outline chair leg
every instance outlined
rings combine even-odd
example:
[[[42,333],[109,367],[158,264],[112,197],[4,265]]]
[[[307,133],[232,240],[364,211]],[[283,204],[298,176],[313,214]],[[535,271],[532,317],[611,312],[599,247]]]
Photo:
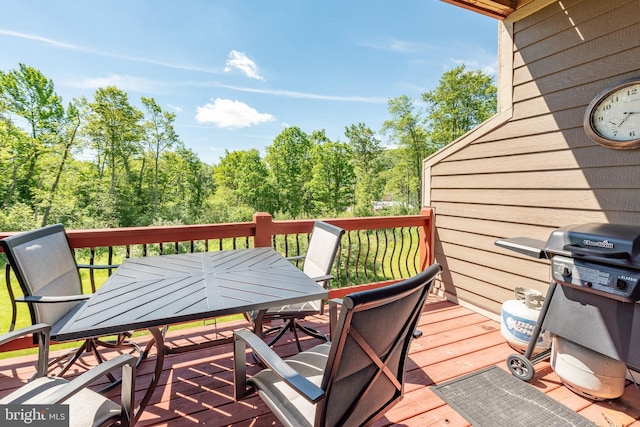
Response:
[[[294,338],[299,352],[302,351],[297,331],[298,330],[305,334],[318,339],[328,342],[330,341],[329,337],[320,333],[319,331],[313,328],[302,325],[294,319],[289,319],[285,324],[269,328],[259,336],[264,337],[278,331],[275,337],[270,340],[267,344],[271,347],[288,331],[290,331],[294,334]]]
[[[289,329],[291,329],[293,333],[295,342],[299,352],[303,351],[302,350],[297,332],[297,326],[294,320],[292,318],[289,322]]]
[[[64,375],[75,362],[79,359],[83,352],[87,351],[87,341],[85,341],[76,349],[68,352],[54,359],[48,363],[48,372],[52,372],[55,368],[55,365],[62,365],[59,372],[54,375],[59,376]],[[61,362],[64,360],[67,360],[62,364]]]
[[[269,328],[261,334],[261,337],[265,337],[270,334],[278,331],[277,335],[267,343],[271,347],[276,342],[289,330],[293,331],[290,320],[283,325]]]
[[[128,333],[119,334],[114,342],[108,341],[104,341],[97,339],[92,339],[89,345],[98,363],[102,363],[104,359],[98,350],[98,346],[119,351],[123,350],[125,348],[131,349],[131,353],[137,352],[138,356],[136,363],[136,367],[138,367],[142,360],[146,357],[145,353],[137,343],[128,339],[132,335]],[[122,378],[116,378],[110,374],[106,374],[107,377],[111,383],[99,390],[100,393],[104,393],[116,387],[122,382]]]
[[[295,327],[307,335],[311,336],[318,339],[323,340],[328,343],[331,340],[326,335],[322,334],[317,330],[313,328],[306,326],[294,321],[294,323]]]
[[[123,337],[119,335],[114,342],[104,341],[97,339],[86,339],[78,348],[68,352],[54,359],[48,363],[48,372],[53,375],[61,377],[79,360],[83,353],[87,352],[92,354],[98,364],[103,363],[105,360],[98,347],[116,350],[120,352],[126,348],[131,350],[131,353],[138,352],[138,358],[136,366],[140,364],[143,358],[143,352],[139,345],[132,341],[128,340],[126,336]],[[109,384],[98,391],[102,394],[121,384],[122,378],[117,378],[110,373],[104,375],[108,378]],[[58,372],[55,368],[59,368]]]

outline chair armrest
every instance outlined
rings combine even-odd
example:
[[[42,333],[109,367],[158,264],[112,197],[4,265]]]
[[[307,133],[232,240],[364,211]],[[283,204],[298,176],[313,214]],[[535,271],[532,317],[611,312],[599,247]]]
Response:
[[[332,275],[326,275],[322,276],[312,277],[312,281],[313,280],[317,282],[322,282],[334,279],[334,276]]]
[[[47,374],[50,336],[51,326],[43,323],[33,325],[19,329],[0,336],[0,345],[4,344],[18,338],[38,333],[40,336],[38,340],[38,356],[36,377],[42,377]]]
[[[103,269],[116,269],[121,264],[110,264],[104,265],[84,264],[77,264],[77,268],[92,269],[98,270]]]
[[[9,332],[0,336],[0,345],[4,344],[18,338],[40,332],[48,335],[50,333],[51,327],[50,325],[42,323],[38,323],[40,324],[33,325],[23,328]]]
[[[42,400],[39,404],[58,404],[66,400],[74,395],[108,373],[118,368],[122,367],[122,376],[121,405],[130,420],[133,416],[135,386],[135,370],[137,358],[131,354],[123,354],[104,362],[90,369],[61,387],[53,393]]]
[[[246,345],[248,345],[262,362],[297,392],[310,402],[317,403],[324,395],[325,391],[300,374],[283,360],[259,337],[248,330],[244,329],[234,332],[234,380],[236,395],[236,400],[241,397],[247,394],[246,379]]]
[[[58,303],[79,301],[88,300],[91,296],[91,294],[78,294],[80,295],[56,296],[24,296],[16,297],[16,302],[37,303]]]

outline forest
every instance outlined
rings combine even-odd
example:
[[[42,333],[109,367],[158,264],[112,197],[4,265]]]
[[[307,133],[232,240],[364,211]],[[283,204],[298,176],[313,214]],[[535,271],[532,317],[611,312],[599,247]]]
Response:
[[[355,216],[414,213],[420,209],[421,170],[424,159],[495,114],[497,93],[492,77],[481,71],[467,70],[464,64],[444,73],[435,89],[424,92],[418,101],[403,95],[388,100],[389,118],[379,130],[372,130],[365,121],[345,126],[343,140],[330,140],[322,129],[307,133],[295,126],[286,127],[266,148],[264,157],[257,149],[226,152],[216,165],[205,164],[181,139],[174,126],[176,115],[167,111],[151,96],[132,101],[127,93],[114,86],[97,89],[91,98],[74,98],[65,104],[55,90],[54,82],[33,67],[20,63],[17,68],[0,73],[0,231],[20,231],[60,222],[68,228],[104,228],[172,224],[194,224],[250,221],[255,211],[268,212],[278,219]],[[373,201],[393,201],[389,209],[375,210]],[[385,135],[395,148],[384,149],[379,135]]]

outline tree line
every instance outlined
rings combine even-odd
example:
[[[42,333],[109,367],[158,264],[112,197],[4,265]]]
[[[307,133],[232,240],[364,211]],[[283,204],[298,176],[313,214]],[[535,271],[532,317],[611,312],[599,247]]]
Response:
[[[293,218],[333,216],[365,216],[374,214],[372,201],[388,199],[398,203],[393,213],[408,213],[419,209],[423,160],[494,114],[496,109],[496,90],[491,77],[481,71],[469,71],[463,65],[443,73],[436,89],[423,93],[419,103],[404,95],[388,100],[389,117],[380,130],[396,148],[384,148],[378,134],[363,122],[346,126],[343,140],[330,140],[322,129],[307,133],[295,126],[285,128],[267,148],[263,158],[257,149],[226,152],[217,165],[203,163],[194,151],[186,147],[174,128],[175,114],[163,110],[153,97],[141,97],[138,103],[133,103],[126,92],[114,86],[97,89],[91,98],[75,98],[65,105],[55,90],[54,83],[38,70],[20,63],[17,69],[0,72],[0,231],[24,230],[59,222],[70,228],[101,228],[171,224],[217,223],[250,220],[254,212],[265,211],[279,218]]]

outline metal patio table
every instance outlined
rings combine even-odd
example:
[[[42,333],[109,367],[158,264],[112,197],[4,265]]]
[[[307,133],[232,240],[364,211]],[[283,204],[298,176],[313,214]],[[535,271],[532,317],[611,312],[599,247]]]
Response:
[[[126,259],[86,303],[81,304],[64,319],[56,323],[52,329],[51,338],[57,341],[67,341],[114,334],[145,328],[149,330],[153,338],[145,351],[145,357],[152,345],[156,346],[157,354],[155,371],[150,385],[136,410],[136,421],[149,401],[161,374],[165,354],[187,351],[230,342],[232,337],[177,348],[165,346],[162,330],[164,326],[174,324],[278,306],[326,298],[328,294],[326,290],[272,248],[253,248],[248,249],[168,255]]]

